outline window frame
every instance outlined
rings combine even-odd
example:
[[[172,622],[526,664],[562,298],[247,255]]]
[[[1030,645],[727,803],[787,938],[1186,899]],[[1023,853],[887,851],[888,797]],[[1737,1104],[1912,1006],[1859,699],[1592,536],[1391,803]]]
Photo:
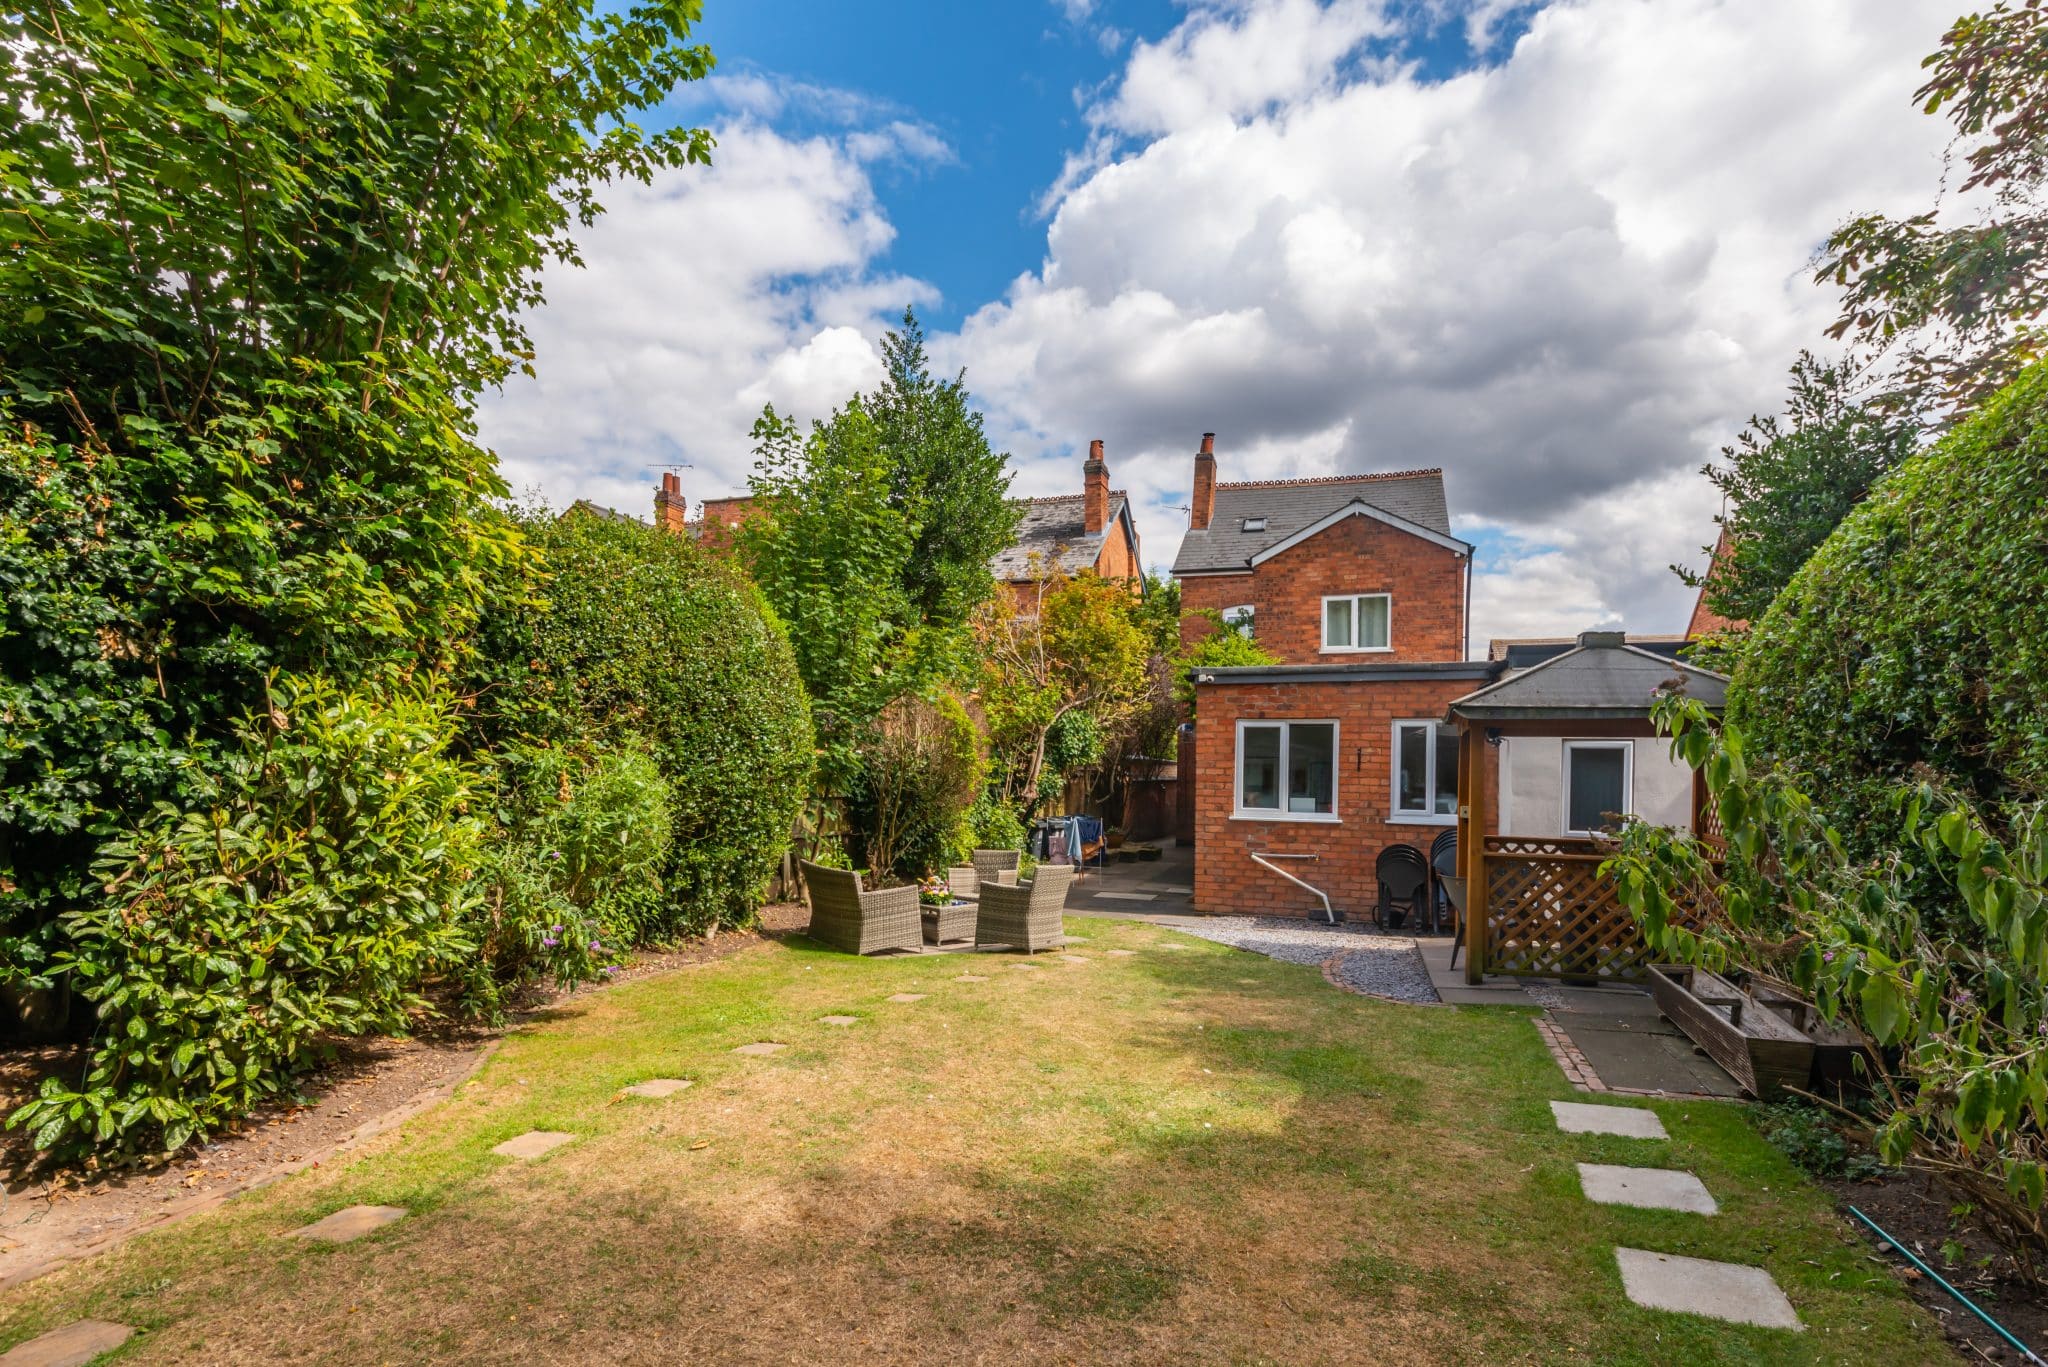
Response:
[[[1334,717],[1254,717],[1236,719],[1234,732],[1235,744],[1233,757],[1232,820],[1326,824],[1339,824],[1342,820],[1339,802],[1341,759],[1341,723]],[[1289,760],[1291,756],[1291,729],[1298,725],[1328,725],[1331,736],[1331,809],[1329,813],[1295,812],[1286,809]],[[1247,727],[1278,727],[1281,739],[1278,761],[1278,795],[1281,806],[1273,809],[1245,808],[1242,804],[1244,789],[1244,737]]]
[[[1219,615],[1222,622],[1226,627],[1233,627],[1249,638],[1256,638],[1256,606],[1253,602],[1229,606],[1222,610]],[[1242,622],[1233,621],[1235,614],[1243,614]]]
[[[1389,771],[1389,800],[1387,820],[1389,824],[1445,827],[1457,824],[1457,809],[1461,794],[1453,793],[1452,811],[1441,815],[1435,811],[1438,737],[1441,731],[1457,732],[1454,726],[1427,718],[1402,718],[1392,723]],[[1419,812],[1401,809],[1401,741],[1403,728],[1427,727],[1424,764],[1427,778],[1427,810]]]
[[[1601,738],[1567,739],[1562,740],[1560,771],[1560,802],[1559,823],[1566,837],[1591,839],[1594,835],[1608,833],[1571,828],[1572,758],[1574,750],[1619,750],[1623,757],[1622,783],[1623,815],[1629,814],[1633,808],[1633,760],[1635,744],[1632,739]]]
[[[1391,653],[1393,649],[1392,596],[1391,591],[1372,591],[1322,596],[1319,607],[1319,633],[1320,653],[1366,654]],[[1386,644],[1377,646],[1345,645],[1330,645],[1328,633],[1328,604],[1334,601],[1345,601],[1351,603],[1352,635],[1355,642],[1359,633],[1356,606],[1359,601],[1373,598],[1383,599],[1386,605]]]

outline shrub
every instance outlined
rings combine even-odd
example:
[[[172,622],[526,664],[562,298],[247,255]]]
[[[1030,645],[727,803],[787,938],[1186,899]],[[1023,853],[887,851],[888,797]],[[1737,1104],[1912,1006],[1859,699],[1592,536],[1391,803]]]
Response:
[[[174,1148],[282,1090],[332,1036],[401,1031],[424,1005],[422,985],[461,969],[476,947],[466,931],[480,822],[469,813],[471,771],[445,753],[453,726],[442,704],[417,697],[376,698],[314,678],[275,680],[270,708],[240,724],[240,744],[205,782],[210,799],[184,811],[166,804],[135,834],[112,844],[97,871],[106,895],[62,918],[67,945],[55,958],[99,1015],[86,1079],[75,1088],[53,1078],[9,1121],[29,1128],[37,1148],[64,1151]]]
[[[1751,1118],[1766,1140],[1803,1170],[1818,1177],[1862,1181],[1883,1174],[1884,1165],[1865,1148],[1852,1144],[1835,1118],[1819,1106],[1796,1102],[1780,1102],[1751,1106]]]
[[[1730,687],[1728,716],[1755,750],[1799,774],[1857,853],[1875,854],[1896,827],[1888,815],[1889,796],[1898,784],[1927,769],[1974,806],[1994,828],[2006,828],[2005,810],[2048,794],[2048,715],[2041,682],[2048,674],[2048,390],[2048,368],[2036,366],[1957,429],[1883,479],[1794,577],[1750,635]]]
[[[738,568],[681,537],[629,520],[574,512],[558,518],[540,509],[519,518],[543,562],[543,598],[506,592],[487,613],[480,636],[477,733],[487,745],[606,750],[641,745],[667,785],[670,837],[660,873],[660,899],[640,924],[642,935],[654,938],[750,921],[760,905],[766,882],[786,847],[811,766],[813,744],[805,696],[786,635]]]
[[[1020,814],[995,791],[984,790],[975,800],[968,812],[967,823],[972,848],[1022,850],[1025,846],[1028,832]]]
[[[671,841],[670,787],[642,746],[631,744],[613,750],[566,750],[549,747],[513,747],[498,757],[497,829],[482,858],[479,871],[482,961],[491,971],[477,986],[483,1008],[495,1007],[498,987],[548,976],[564,989],[609,973],[619,951],[647,940],[661,919],[663,868]]]
[[[975,728],[958,699],[946,693],[931,701],[909,694],[890,703],[877,720],[872,739],[863,747],[861,778],[849,808],[861,857],[876,876],[911,880],[966,859],[972,836],[965,819],[976,795],[985,784],[987,767]]]
[[[1178,658],[1174,684],[1174,696],[1192,715],[1196,704],[1196,693],[1190,676],[1198,668],[1252,667],[1276,664],[1278,659],[1258,645],[1252,636],[1238,625],[1224,622],[1219,614],[1210,609],[1202,614],[1211,619],[1215,629],[1191,644]]]

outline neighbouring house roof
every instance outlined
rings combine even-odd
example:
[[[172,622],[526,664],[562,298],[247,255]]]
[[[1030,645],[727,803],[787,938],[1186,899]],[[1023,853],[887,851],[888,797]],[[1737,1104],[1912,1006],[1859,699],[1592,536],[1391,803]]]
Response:
[[[1111,490],[1105,530],[1091,534],[1085,530],[1085,494],[1049,496],[1030,499],[1013,545],[990,559],[990,569],[997,580],[1018,583],[1055,571],[1071,575],[1095,567],[1108,536],[1128,526],[1135,552],[1136,538],[1125,491]]]
[[[1487,659],[1506,662],[1511,668],[1521,669],[1533,667],[1578,646],[1578,637],[1545,637],[1541,638],[1496,638],[1489,641]],[[1674,660],[1690,640],[1689,636],[1664,634],[1652,635],[1629,634],[1627,644]]]
[[[1498,676],[1503,666],[1493,661],[1439,661],[1433,662],[1196,667],[1191,670],[1192,681],[1198,686],[1257,684],[1453,680],[1486,681]]]
[[[1529,668],[1508,670],[1499,680],[1450,703],[1448,712],[1472,720],[1598,720],[1647,718],[1655,693],[1674,678],[1682,680],[1689,695],[1718,710],[1725,704],[1727,676],[1678,661],[1628,642],[1622,632],[1585,632],[1575,647]]]
[[[586,499],[578,499],[564,512],[564,517],[571,513],[581,513],[612,521],[645,524],[644,520],[636,518],[612,508],[597,505]]]
[[[1258,557],[1343,512],[1353,503],[1361,504],[1393,521],[1463,546],[1452,535],[1440,468],[1350,476],[1216,484],[1210,527],[1186,533],[1173,567],[1173,574],[1246,571]],[[1246,519],[1264,519],[1262,530],[1244,531]]]
[[[1689,640],[1704,635],[1745,628],[1747,624],[1729,619],[1712,610],[1707,603],[1708,590],[1716,572],[1722,569],[1732,554],[1732,547],[1724,528],[1718,535],[1705,581],[1700,586],[1685,635]]]

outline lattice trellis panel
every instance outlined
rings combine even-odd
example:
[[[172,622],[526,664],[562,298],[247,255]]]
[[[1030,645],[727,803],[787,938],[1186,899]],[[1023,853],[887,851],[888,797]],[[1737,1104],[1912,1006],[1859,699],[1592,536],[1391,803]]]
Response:
[[[1652,955],[1629,911],[1618,902],[1613,884],[1598,872],[1606,856],[1592,840],[1568,839],[1532,840],[1489,836],[1485,841],[1488,941],[1486,972],[1513,975],[1630,980],[1643,978]]]

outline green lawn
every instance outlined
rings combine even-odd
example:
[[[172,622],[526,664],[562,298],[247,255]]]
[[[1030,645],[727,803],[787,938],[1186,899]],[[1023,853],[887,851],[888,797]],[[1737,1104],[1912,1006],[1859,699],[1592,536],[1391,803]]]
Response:
[[[981,954],[862,961],[797,942],[591,995],[512,1037],[455,1099],[365,1149],[0,1299],[0,1348],[85,1315],[144,1327],[119,1361],[928,1361],[944,1359],[1200,1362],[1930,1362],[1950,1360],[1937,1333],[1798,1174],[1725,1104],[1660,1104],[1669,1144],[1559,1134],[1544,1103],[1572,1095],[1522,1011],[1403,1008],[1337,993],[1316,973],[1134,923],[1070,920],[1089,963]],[[1767,1266],[1806,1320],[1804,1334],[1748,1329],[1633,1308],[1610,1253],[1616,1243]],[[1696,1171],[1723,1206],[1712,1218],[1593,1206],[1578,1193],[1575,1160],[1677,1165]],[[320,1248],[278,1235],[355,1202],[404,1205],[414,1216],[354,1245]],[[491,1156],[490,1146],[529,1129],[572,1130],[579,1140],[529,1164]],[[693,1089],[661,1102],[617,1097],[619,1087],[658,1075],[695,1078]],[[770,1059],[729,1052],[756,1039],[792,1046]],[[816,1023],[833,1012],[861,1017],[850,1029]]]

